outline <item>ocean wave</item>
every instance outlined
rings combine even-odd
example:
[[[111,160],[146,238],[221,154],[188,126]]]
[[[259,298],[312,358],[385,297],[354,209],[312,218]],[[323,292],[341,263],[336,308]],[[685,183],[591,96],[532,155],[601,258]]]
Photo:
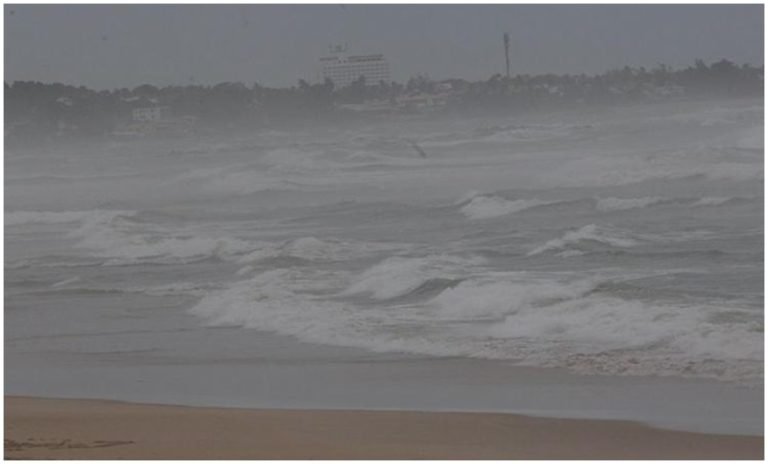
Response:
[[[55,283],[50,286],[52,288],[59,288],[67,286],[73,283],[79,282],[82,278],[79,276],[75,276]]]
[[[203,319],[207,325],[241,327],[293,336],[303,341],[330,345],[356,347],[376,352],[404,352],[430,354],[438,356],[466,354],[467,346],[445,344],[441,334],[430,335],[428,326],[417,320],[413,323],[408,321],[409,314],[392,307],[381,309],[365,309],[350,302],[331,298],[324,298],[313,293],[311,288],[321,285],[343,285],[344,276],[330,276],[326,273],[308,273],[293,269],[279,269],[265,272],[232,285],[228,289],[208,294],[189,310],[191,314]]]
[[[18,211],[5,213],[5,226],[14,226],[30,224],[49,224],[72,223],[90,220],[107,220],[119,216],[125,216],[136,215],[135,211],[86,210],[88,211],[66,211],[56,212],[34,211]]]
[[[484,141],[495,142],[534,141],[539,141],[550,140],[565,137],[572,134],[576,131],[591,129],[591,126],[556,124],[545,125],[541,124],[539,125],[523,125],[499,126],[487,128],[481,128],[475,131],[475,136]]]
[[[595,208],[602,212],[611,212],[622,211],[639,208],[643,208],[660,205],[668,205],[689,207],[711,207],[737,203],[746,203],[754,201],[756,197],[732,196],[725,197],[702,197],[696,198],[674,197],[667,198],[661,197],[619,198],[608,197],[604,198],[597,198],[595,201]]]
[[[229,257],[241,254],[252,249],[252,245],[248,241],[227,237],[190,236],[189,234],[175,233],[159,228],[147,229],[146,225],[131,221],[128,215],[90,215],[79,228],[70,232],[71,237],[78,238],[77,247],[92,250],[97,256],[111,259],[104,264],[109,265],[130,264],[149,261],[158,263],[175,262],[187,262],[216,256],[221,257]]]
[[[743,201],[749,201],[749,198],[741,197],[703,197],[691,203],[691,206],[696,207],[705,207],[720,206],[729,203]]]
[[[701,170],[698,174],[712,180],[726,180],[739,181],[762,180],[764,176],[763,166],[752,163],[722,162],[712,164]]]
[[[401,249],[407,245],[391,243],[356,242],[332,240],[328,239],[323,240],[310,236],[286,241],[281,243],[260,242],[255,245],[255,250],[242,256],[238,261],[243,264],[257,261],[272,260],[283,258],[293,258],[310,261],[339,261],[357,258],[368,254]]]
[[[484,264],[485,260],[479,257],[466,258],[450,255],[433,255],[419,258],[407,257],[392,257],[388,258],[360,274],[346,290],[345,294],[349,295],[358,294],[367,294],[377,300],[386,300],[403,296],[423,286],[431,280],[436,279],[456,280],[466,275],[468,268]]]
[[[6,215],[6,224],[19,225],[40,223],[49,224],[73,224],[66,237],[76,240],[75,247],[91,251],[90,256],[103,259],[98,261],[49,256],[41,257],[34,260],[26,259],[8,263],[7,269],[19,269],[31,266],[42,267],[87,266],[96,264],[109,265],[127,265],[145,263],[166,264],[192,262],[214,257],[227,260],[247,263],[277,258],[293,258],[310,261],[330,261],[351,259],[381,252],[408,249],[408,244],[377,242],[345,242],[337,240],[323,240],[310,236],[276,243],[260,240],[247,240],[234,237],[207,234],[200,231],[174,227],[175,218],[160,214],[132,211],[93,210],[89,211],[45,212],[14,212]]]
[[[36,290],[30,293],[43,294],[48,294],[52,293],[59,294],[91,295],[112,294],[139,294],[162,297],[167,296],[191,296],[201,298],[210,293],[220,289],[220,287],[212,284],[197,284],[189,282],[184,282],[154,286],[140,287],[109,287],[94,285],[88,285],[81,277],[77,276],[54,284],[43,290]]]
[[[552,203],[536,199],[528,199],[508,200],[499,196],[473,195],[460,210],[464,215],[471,219],[486,219],[508,215],[528,209]]]
[[[269,171],[274,173],[291,174],[306,174],[312,172],[324,172],[334,168],[334,164],[323,157],[325,151],[320,149],[306,150],[291,148],[279,148],[268,152],[262,157],[262,162],[269,166]]]
[[[757,321],[727,323],[717,322],[717,314],[724,309],[718,306],[688,306],[619,298],[595,292],[573,298],[565,299],[549,304],[529,305],[506,316],[505,320],[490,327],[491,336],[500,340],[536,340],[523,348],[525,363],[534,365],[568,367],[579,371],[642,375],[653,374],[711,376],[732,380],[761,376],[763,325]]]
[[[44,255],[35,258],[21,259],[9,262],[5,264],[5,270],[11,270],[37,268],[45,269],[58,268],[82,268],[99,266],[103,264],[103,260],[96,258],[88,258],[67,256],[55,255]]]
[[[734,196],[730,197],[662,197],[654,196],[621,198],[617,197],[605,197],[583,198],[551,200],[525,199],[510,200],[498,195],[485,194],[475,191],[470,191],[454,203],[466,217],[473,220],[499,217],[545,206],[557,206],[570,205],[574,207],[592,207],[596,210],[603,213],[611,213],[658,206],[699,207],[710,207],[755,201],[755,197]]]
[[[638,208],[642,208],[661,203],[665,200],[659,197],[626,198],[618,198],[608,197],[606,198],[598,198],[596,201],[595,206],[598,211],[605,212],[621,211]]]
[[[241,257],[238,262],[244,263],[280,257],[291,257],[313,261],[318,260],[332,260],[344,252],[345,248],[342,244],[321,240],[314,237],[304,237],[277,244],[266,242],[261,243],[257,249]]]
[[[438,316],[454,319],[474,320],[492,317],[496,318],[520,311],[526,308],[535,307],[548,303],[580,297],[593,290],[597,287],[597,282],[586,281],[564,284],[554,281],[521,281],[486,279],[482,280],[474,279],[464,281],[455,287],[446,289],[429,302],[436,307]]]
[[[630,237],[628,233],[621,230],[590,224],[575,230],[571,230],[565,233],[562,237],[553,239],[548,241],[542,245],[533,249],[527,253],[527,256],[533,256],[548,252],[560,251],[560,255],[564,257],[582,254],[590,243],[595,243],[612,247],[624,248],[636,246],[639,242],[634,238]]]
[[[562,187],[586,187],[617,186],[655,181],[696,180],[744,182],[762,180],[764,170],[761,162],[753,159],[747,160],[724,160],[715,149],[697,150],[666,153],[662,155],[602,156],[596,155],[564,160],[558,165],[540,174],[538,178],[546,185]]]
[[[371,274],[360,280],[348,275],[282,269],[265,272],[206,295],[189,311],[212,325],[237,326],[294,336],[307,342],[364,348],[376,352],[396,351],[441,356],[460,356],[507,360],[527,365],[564,367],[587,373],[608,373],[632,375],[661,375],[708,376],[743,381],[758,378],[762,373],[762,324],[759,319],[748,317],[750,310],[718,305],[679,304],[644,298],[622,298],[610,292],[612,280],[596,278],[567,280],[525,273],[493,273],[467,278],[458,282],[438,282],[427,300],[404,302],[392,299],[438,281],[417,273],[409,275],[410,279],[392,279],[393,273]],[[343,299],[361,282],[367,282],[362,288],[379,301],[372,306]],[[395,260],[379,264],[388,268],[413,269],[417,264]],[[328,296],[327,289],[342,287],[347,279],[353,279],[352,285],[335,296]],[[373,287],[373,281],[395,282],[390,287]]]
[[[240,326],[296,336],[303,340],[334,344],[344,344],[344,332],[349,332],[348,325],[360,317],[344,305],[336,302],[324,301],[306,292],[311,286],[301,284],[307,280],[299,271],[291,269],[278,269],[259,274],[252,278],[233,284],[225,290],[210,293],[201,299],[199,303],[190,309],[190,313],[206,320],[208,324],[216,326]]]
[[[197,169],[178,176],[175,181],[185,184],[194,185],[196,189],[205,193],[231,195],[247,195],[259,192],[269,191],[298,190],[300,186],[285,179],[281,179],[269,175],[263,170],[248,164],[244,166],[232,166],[220,168],[213,168]]]

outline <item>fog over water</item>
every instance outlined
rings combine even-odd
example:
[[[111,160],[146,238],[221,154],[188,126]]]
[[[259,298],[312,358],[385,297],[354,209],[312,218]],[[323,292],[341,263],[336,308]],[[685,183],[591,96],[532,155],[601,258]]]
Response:
[[[327,17],[330,6],[222,7],[6,5],[5,250],[6,393],[222,406],[483,410],[639,420],[691,430],[762,434],[764,338],[764,124],[762,46],[762,6],[521,7],[350,6]],[[339,87],[331,79],[303,80],[301,66],[315,64],[330,36],[343,37],[346,23],[360,52],[382,51],[393,71],[390,81],[357,80]],[[237,34],[267,34],[275,49],[254,48],[251,64],[228,26],[233,18],[244,21]],[[631,9],[671,44],[662,49],[638,25],[618,34]],[[404,43],[380,27],[364,33],[375,9],[403,28]],[[510,15],[516,10],[549,26],[538,33],[516,31]],[[33,39],[21,24],[47,24],[62,11],[60,28]],[[435,45],[447,35],[460,42],[466,33],[466,48],[451,44],[454,63]],[[511,33],[512,71],[504,75],[502,33]],[[441,13],[419,33],[410,21],[435,8]],[[97,53],[90,54],[95,25],[106,28]],[[538,54],[518,48],[525,38],[542,41]],[[470,29],[446,28],[465,10]],[[144,41],[164,35],[174,38],[150,51]],[[716,18],[722,26],[709,37],[700,32]],[[316,14],[318,23],[305,30],[298,26]],[[594,24],[580,39],[574,27]],[[306,41],[282,41],[288,31]]]
[[[188,296],[182,309],[204,326],[235,326],[290,335],[309,342],[390,351],[514,360],[537,366],[563,366],[586,372],[700,376],[748,382],[762,377],[762,108],[759,101],[738,101],[647,106],[509,118],[436,121],[414,119],[334,129],[293,131],[264,130],[243,136],[201,140],[112,141],[6,154],[7,301],[11,312],[40,300],[89,294],[113,302],[87,318],[108,317],[126,294]],[[150,328],[160,313],[149,298],[143,307],[119,310]],[[417,140],[427,157],[420,156],[406,140]]]

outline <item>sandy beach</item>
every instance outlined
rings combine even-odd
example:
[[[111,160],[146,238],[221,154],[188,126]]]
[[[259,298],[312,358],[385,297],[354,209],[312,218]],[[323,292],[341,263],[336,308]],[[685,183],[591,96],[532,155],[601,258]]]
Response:
[[[570,419],[539,418],[510,414],[383,411],[263,410],[187,407],[138,404],[107,401],[5,397],[5,459],[763,459],[763,437],[704,434],[656,429],[632,422]]]

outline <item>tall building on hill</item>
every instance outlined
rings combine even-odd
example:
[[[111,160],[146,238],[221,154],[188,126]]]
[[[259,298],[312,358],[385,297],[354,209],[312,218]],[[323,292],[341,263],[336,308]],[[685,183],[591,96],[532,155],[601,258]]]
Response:
[[[332,47],[331,54],[320,58],[321,77],[324,81],[325,78],[332,80],[337,88],[345,87],[360,78],[360,76],[364,76],[366,85],[376,85],[382,80],[388,82],[390,79],[390,73],[389,64],[382,54],[356,55],[347,55],[344,47]]]

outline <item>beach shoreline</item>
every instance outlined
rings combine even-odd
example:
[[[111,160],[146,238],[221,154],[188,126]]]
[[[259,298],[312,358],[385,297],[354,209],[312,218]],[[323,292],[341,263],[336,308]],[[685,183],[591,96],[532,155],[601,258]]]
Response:
[[[763,435],[763,386],[748,387],[714,380],[655,376],[583,375],[564,369],[521,366],[502,361],[458,358],[437,358],[399,353],[373,353],[360,349],[303,343],[291,337],[235,328],[205,328],[193,326],[192,321],[182,320],[173,326],[188,327],[182,332],[155,331],[132,340],[133,334],[79,336],[71,340],[90,344],[95,353],[60,354],[52,359],[50,353],[19,352],[18,345],[9,342],[6,348],[6,369],[14,375],[6,377],[5,392],[7,396],[106,400],[144,404],[268,410],[298,409],[303,410],[410,411],[517,414],[538,417],[605,420],[628,420],[657,428],[713,434],[742,435]],[[116,355],[101,352],[114,351],[113,344],[127,343],[164,347],[173,339],[170,353],[146,351]],[[195,351],[195,347],[228,347],[226,352]],[[97,341],[110,342],[102,346]]]
[[[5,396],[5,459],[763,459],[763,436],[707,434],[659,429],[629,421],[543,418],[513,414],[343,410],[288,410],[197,407],[141,404],[99,400],[84,400]]]

